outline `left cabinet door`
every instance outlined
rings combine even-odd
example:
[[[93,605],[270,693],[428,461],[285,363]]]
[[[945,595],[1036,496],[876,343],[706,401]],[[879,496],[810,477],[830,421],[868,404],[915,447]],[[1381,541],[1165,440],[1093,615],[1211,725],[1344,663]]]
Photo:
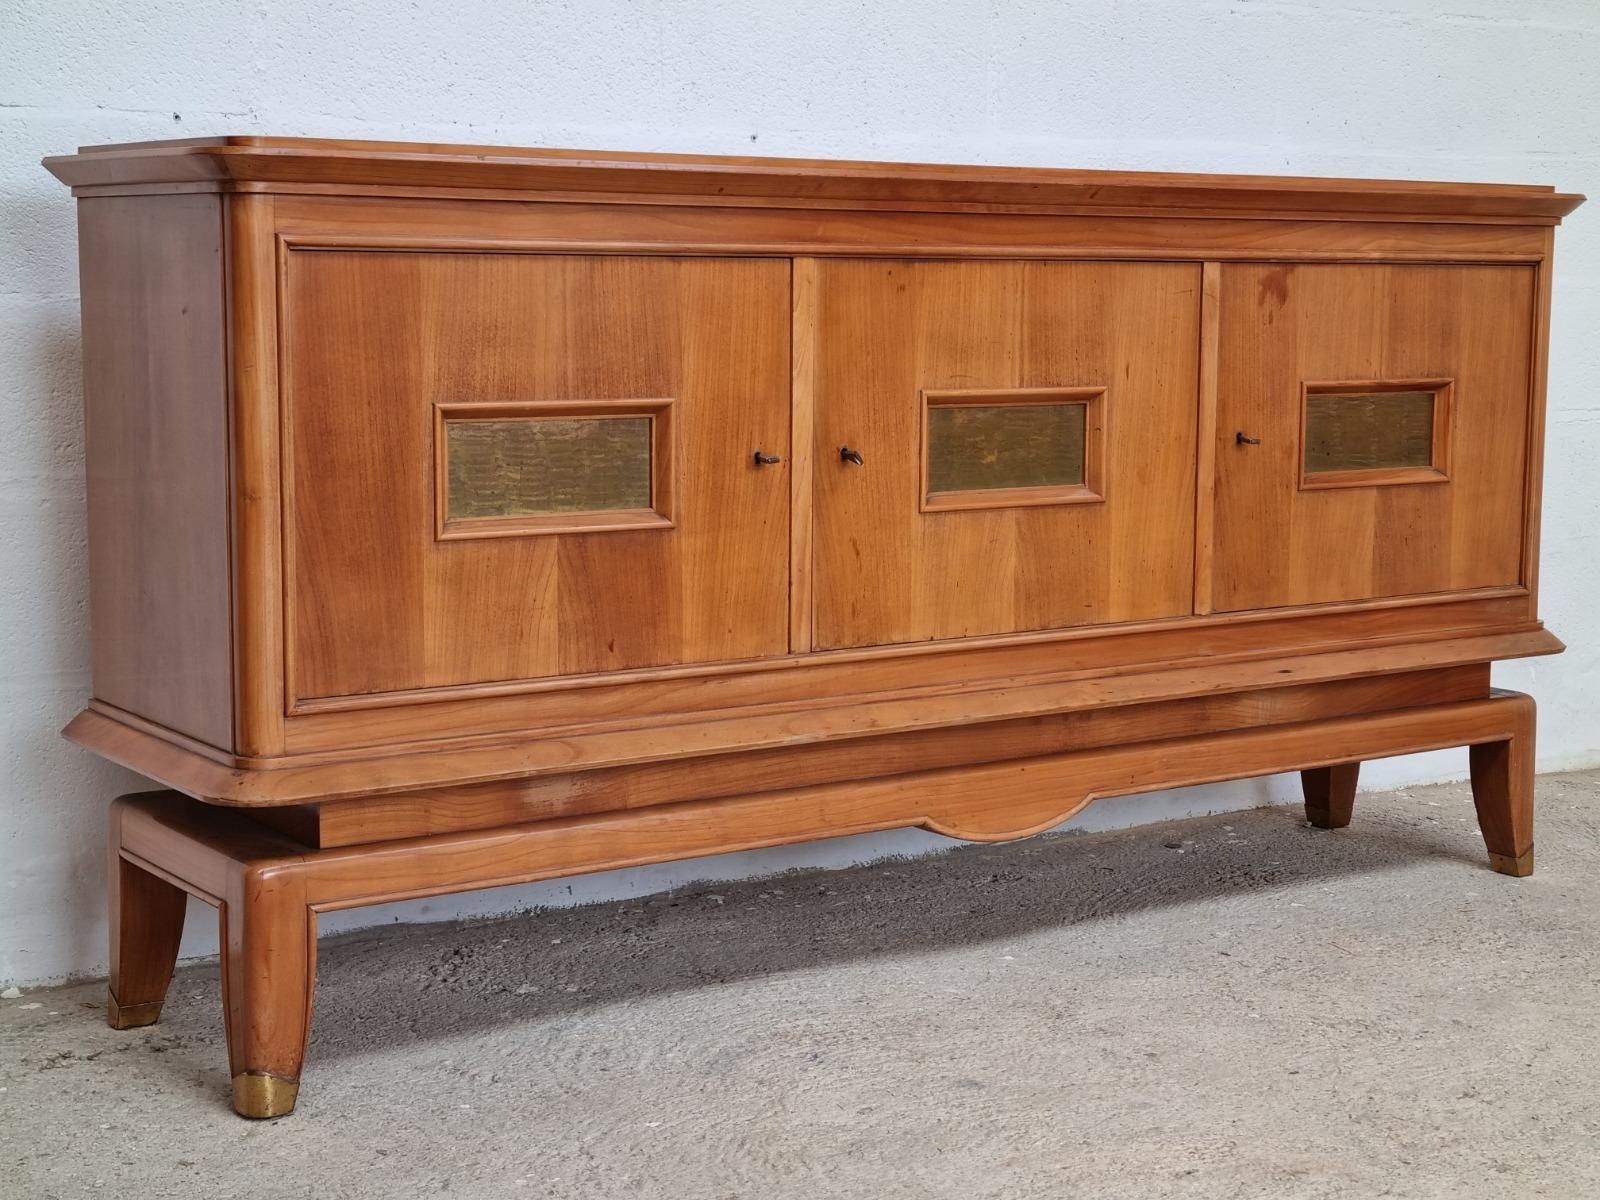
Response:
[[[304,700],[766,656],[788,650],[789,263],[781,260],[317,249],[288,252],[282,310],[286,577],[289,695]]]

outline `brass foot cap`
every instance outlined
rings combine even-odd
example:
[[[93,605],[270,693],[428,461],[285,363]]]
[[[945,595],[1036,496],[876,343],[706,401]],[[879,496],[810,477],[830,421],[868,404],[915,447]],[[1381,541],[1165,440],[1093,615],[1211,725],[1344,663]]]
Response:
[[[147,1026],[155,1023],[159,1018],[163,1004],[160,1000],[131,1005],[120,1004],[114,993],[108,989],[107,998],[107,1019],[111,1029],[124,1030]]]
[[[1490,852],[1489,856],[1492,869],[1496,872],[1515,877],[1525,877],[1533,874],[1534,862],[1534,851],[1531,847],[1522,854],[1514,857]]]
[[[241,1116],[253,1119],[265,1119],[285,1116],[292,1112],[297,1100],[298,1082],[264,1072],[244,1072],[232,1078],[233,1104],[236,1112]]]

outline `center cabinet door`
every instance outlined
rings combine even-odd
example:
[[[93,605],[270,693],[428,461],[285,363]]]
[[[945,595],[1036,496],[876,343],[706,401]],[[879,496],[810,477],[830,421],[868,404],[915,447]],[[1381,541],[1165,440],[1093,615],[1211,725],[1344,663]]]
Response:
[[[289,251],[283,311],[290,687],[294,698],[329,697],[782,654],[788,650],[790,355],[790,263],[779,260],[306,249]]]
[[[1007,633],[1186,615],[1191,613],[1200,265],[1124,262],[823,260],[816,263],[814,312],[799,311],[814,350],[815,592],[813,642],[820,649]]]

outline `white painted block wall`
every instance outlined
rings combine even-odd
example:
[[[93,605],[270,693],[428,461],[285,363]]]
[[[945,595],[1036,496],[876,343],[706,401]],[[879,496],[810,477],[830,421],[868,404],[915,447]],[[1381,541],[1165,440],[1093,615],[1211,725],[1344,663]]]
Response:
[[[0,802],[0,986],[104,970],[102,813],[108,798],[141,782],[64,743],[56,733],[88,696],[81,408],[74,219],[70,196],[37,162],[78,145],[227,132],[982,163],[1535,182],[1600,196],[1600,0],[810,0],[495,0],[230,3],[226,0],[7,0],[0,8]],[[1552,346],[1542,612],[1571,648],[1565,656],[1497,669],[1497,681],[1538,694],[1542,769],[1600,764],[1600,469],[1600,202],[1579,211],[1559,234]],[[933,850],[949,842],[908,833],[837,841],[344,914],[327,929],[637,894],[684,882]],[[1290,781],[1274,779],[1101,803],[1077,824],[1104,827],[1298,798]],[[1464,776],[1465,753],[1389,760],[1365,771],[1367,789]],[[214,951],[214,920],[192,912],[186,954]]]

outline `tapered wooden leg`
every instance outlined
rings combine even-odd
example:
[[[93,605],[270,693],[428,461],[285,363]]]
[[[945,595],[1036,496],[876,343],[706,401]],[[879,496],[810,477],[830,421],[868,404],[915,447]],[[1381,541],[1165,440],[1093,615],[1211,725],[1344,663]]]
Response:
[[[304,882],[295,871],[235,864],[221,916],[224,1000],[234,1107],[240,1115],[255,1118],[283,1117],[294,1109],[309,1030],[314,988],[316,919],[306,900]]]
[[[110,970],[107,1000],[107,1020],[113,1029],[129,1029],[153,1024],[158,1019],[174,972],[188,899],[183,890],[124,858],[121,852],[121,818],[124,800],[114,801],[110,815],[108,890],[110,948]]]
[[[1491,867],[1497,872],[1522,878],[1533,872],[1533,829],[1535,704],[1531,697],[1521,694],[1505,697],[1506,703],[1516,705],[1516,731],[1509,740],[1474,745],[1469,749],[1472,789],[1482,834],[1488,850]]]
[[[1314,826],[1325,829],[1343,828],[1350,823],[1359,774],[1360,762],[1351,762],[1301,771],[1302,786],[1307,820]]]

